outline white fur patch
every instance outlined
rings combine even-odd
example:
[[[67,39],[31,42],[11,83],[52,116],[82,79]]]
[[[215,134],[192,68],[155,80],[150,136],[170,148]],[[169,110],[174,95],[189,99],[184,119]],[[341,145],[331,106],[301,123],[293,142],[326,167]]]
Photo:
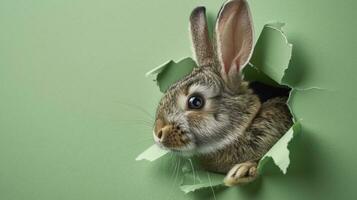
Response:
[[[178,107],[182,110],[185,110],[186,108],[187,100],[187,96],[183,94],[179,94],[177,98],[177,103]]]
[[[197,153],[201,154],[205,154],[212,153],[224,148],[229,145],[233,142],[234,142],[236,138],[237,137],[230,134],[226,134],[224,138],[216,142],[204,145],[197,148]]]
[[[211,153],[224,148],[228,145],[229,145],[233,142],[234,142],[237,136],[234,134],[230,133],[226,132],[228,133],[221,133],[221,137],[218,141],[211,142],[208,144],[201,145],[197,147],[196,152],[200,154],[204,154]],[[201,123],[205,123],[204,126],[198,128],[200,129],[194,131],[199,132],[203,135],[204,135],[208,137],[211,137],[217,134],[218,131],[224,127],[226,127],[229,122],[228,116],[219,116],[221,117],[221,121],[216,121],[213,117],[207,118]]]

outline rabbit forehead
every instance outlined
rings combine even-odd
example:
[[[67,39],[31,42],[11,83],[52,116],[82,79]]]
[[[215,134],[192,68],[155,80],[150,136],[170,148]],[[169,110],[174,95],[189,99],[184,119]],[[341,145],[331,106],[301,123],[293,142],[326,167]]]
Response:
[[[204,84],[196,83],[189,86],[188,90],[188,94],[190,95],[196,93],[198,93],[202,95],[206,98],[211,98],[218,95],[220,91],[218,87],[216,85],[212,84]]]

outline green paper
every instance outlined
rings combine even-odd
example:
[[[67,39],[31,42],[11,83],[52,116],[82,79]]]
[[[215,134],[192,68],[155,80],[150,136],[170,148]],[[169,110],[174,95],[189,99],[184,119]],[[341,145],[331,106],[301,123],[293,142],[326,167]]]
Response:
[[[154,161],[155,160],[167,154],[170,151],[165,150],[161,148],[155,144],[153,145],[139,155],[138,155],[136,159],[137,161],[142,160]]]
[[[0,9],[0,200],[207,200],[213,200],[214,196],[209,188],[186,194],[179,189],[180,174],[175,181],[171,177],[176,159],[169,154],[153,162],[135,161],[136,156],[152,144],[152,127],[147,127],[142,121],[147,120],[146,114],[132,107],[122,106],[123,102],[144,108],[153,116],[158,100],[162,94],[151,79],[143,77],[143,73],[171,58],[179,58],[191,55],[190,40],[188,32],[188,18],[193,8],[201,5],[206,7],[208,17],[213,27],[219,9],[224,1],[161,0],[149,1],[106,0],[100,1],[87,0],[35,1],[0,0]],[[249,185],[215,190],[216,200],[341,200],[356,200],[357,161],[356,148],[357,135],[355,129],[357,112],[356,73],[357,0],[249,0],[257,40],[267,20],[278,20],[286,22],[285,32],[293,46],[293,54],[285,77],[294,88],[290,104],[296,118],[301,123],[302,131],[291,143],[290,165],[285,176],[269,162],[261,178]],[[296,88],[310,88],[314,85],[327,90],[296,90]]]
[[[187,160],[182,167],[183,177],[182,182],[180,186],[180,188],[184,193],[188,193],[193,192],[197,190],[208,188],[214,188],[212,187],[222,186],[222,181],[224,177],[222,174],[219,174],[210,172],[200,169],[199,165],[198,164],[193,162],[192,159],[187,159]]]
[[[193,192],[197,190],[211,188],[219,186],[223,186],[222,181],[224,177],[222,174],[217,174],[201,170],[196,170],[194,176],[192,171],[184,173],[183,180],[182,184],[181,184],[180,188],[184,193],[188,193]]]
[[[282,84],[282,80],[289,65],[292,53],[292,44],[289,43],[282,29],[284,23],[277,22],[273,23],[266,24],[263,28],[262,32],[259,37],[255,46],[253,54],[248,67],[244,70],[245,79],[251,81],[259,81],[271,85],[277,86]]]
[[[172,60],[169,61],[161,65],[146,73],[146,76],[156,76],[155,80],[156,80],[161,92],[165,92],[170,86],[190,73],[193,69],[193,68],[197,66],[195,62],[190,58],[184,58],[176,63]]]
[[[300,132],[301,126],[300,128],[300,123],[297,122],[290,128],[288,132],[284,134],[282,138],[281,137],[268,152],[264,155],[260,161],[258,166],[258,170],[260,174],[263,172],[263,168],[269,159],[273,160],[275,165],[279,167],[283,174],[286,174],[288,167],[290,163],[290,156],[289,158],[290,153],[288,147],[289,144],[291,140],[293,140],[294,136]]]
[[[151,70],[144,75],[147,77],[153,76],[156,78],[153,80],[156,80],[157,75],[163,71],[164,69],[170,65],[176,63],[172,60],[170,60],[166,62]]]

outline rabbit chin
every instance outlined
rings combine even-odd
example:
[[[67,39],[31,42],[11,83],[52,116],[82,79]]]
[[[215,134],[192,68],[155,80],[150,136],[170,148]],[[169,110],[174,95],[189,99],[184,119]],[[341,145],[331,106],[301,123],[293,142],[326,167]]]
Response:
[[[181,156],[188,157],[190,157],[196,154],[196,145],[193,144],[193,143],[190,143],[186,144],[186,145],[179,148],[169,149],[171,151]]]
[[[184,157],[191,157],[196,154],[196,148],[194,144],[193,143],[190,143],[186,144],[186,145],[179,148],[170,149],[168,149],[174,153]]]
[[[180,147],[170,148],[165,146],[161,143],[157,141],[154,142],[161,148],[165,150],[171,151],[172,152],[181,156],[188,157],[190,157],[196,154],[196,145],[194,143],[190,142],[185,145]]]
[[[196,152],[196,147],[197,147],[194,141],[194,139],[193,135],[189,134],[186,135],[190,138],[190,141],[186,144],[182,146],[173,148],[167,147],[163,145],[160,141],[160,140],[156,135],[154,131],[153,130],[153,135],[154,141],[156,144],[157,145],[162,149],[170,151],[174,153],[182,156],[187,157],[193,156]]]

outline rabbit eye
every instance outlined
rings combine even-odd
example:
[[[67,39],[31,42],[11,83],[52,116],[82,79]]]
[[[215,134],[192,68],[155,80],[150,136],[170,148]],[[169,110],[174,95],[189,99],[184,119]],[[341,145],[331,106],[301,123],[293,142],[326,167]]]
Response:
[[[201,109],[204,105],[205,102],[204,101],[203,97],[199,95],[193,95],[189,97],[188,102],[188,108],[191,109]]]

